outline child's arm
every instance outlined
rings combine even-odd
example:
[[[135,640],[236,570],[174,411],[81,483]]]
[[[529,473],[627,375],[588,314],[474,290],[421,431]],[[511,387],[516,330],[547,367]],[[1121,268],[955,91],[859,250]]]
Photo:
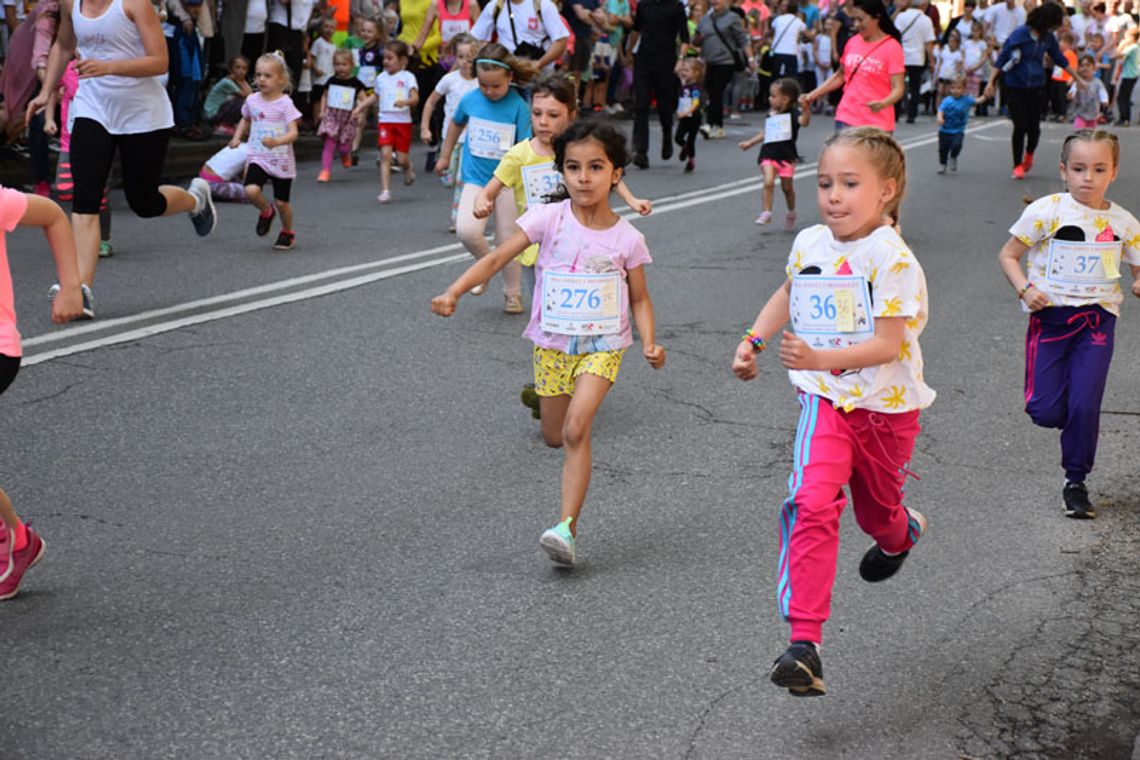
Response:
[[[327,107],[328,88],[326,87],[319,101],[315,110],[314,117],[315,121],[319,124],[322,120]]]
[[[359,118],[364,115],[371,106],[379,101],[379,97],[376,91],[373,91],[372,93],[366,96],[358,103],[353,112],[353,118]]]
[[[1052,305],[1047,296],[1032,285],[1023,271],[1020,261],[1030,248],[1015,237],[1010,237],[999,253],[998,258],[999,264],[1007,280],[1018,293],[1021,300],[1025,301],[1031,311],[1036,311]]]
[[[808,127],[811,119],[811,108],[805,108],[800,110],[800,114],[798,120],[800,127]]]
[[[809,108],[812,102],[829,93],[843,86],[845,80],[843,68],[840,67],[822,84],[810,92],[800,96],[800,104],[801,108]]]
[[[825,371],[836,369],[858,369],[885,364],[897,358],[904,338],[906,318],[902,317],[876,318],[874,336],[864,342],[841,349],[815,349],[792,333],[784,330],[780,348],[780,360],[787,369]]]
[[[418,89],[415,87],[409,88],[409,94],[407,99],[399,100],[395,101],[393,105],[397,108],[403,108],[405,107],[414,109],[419,101]]]
[[[532,243],[522,230],[516,228],[515,232],[501,245],[469,267],[459,278],[452,283],[444,293],[432,299],[431,306],[432,311],[439,316],[448,317],[455,312],[459,298],[474,287],[489,280],[527,248]]]
[[[234,134],[229,143],[229,147],[234,148],[239,147],[247,131],[248,131],[250,122],[248,118],[243,117],[236,126]]]
[[[790,302],[790,280],[782,284],[773,294],[762,309],[751,327],[752,334],[766,342],[788,321]],[[749,341],[743,340],[737,346],[732,365],[733,371],[739,379],[747,381],[755,378],[759,373],[755,358],[757,353]]]
[[[1133,279],[1131,290],[1134,296],[1140,298],[1140,265],[1130,265]]]
[[[420,130],[421,141],[427,144],[431,144],[432,140],[432,134],[430,125],[432,116],[435,108],[442,98],[439,93],[433,90],[425,102],[422,112]]]
[[[937,113],[937,124],[942,127],[945,123],[944,112],[940,106]]]
[[[616,189],[617,194],[628,207],[636,211],[642,216],[649,215],[652,211],[652,201],[645,199],[641,199],[633,195],[622,178],[619,182]]]
[[[497,177],[493,177],[479,193],[475,201],[473,209],[473,216],[478,219],[486,218],[493,212],[495,200],[505,186]]]
[[[432,30],[439,13],[437,4],[433,3],[429,3],[419,34],[415,40],[411,43],[410,47],[413,54],[417,51],[421,50],[429,34]],[[473,13],[472,24],[474,24],[475,18]]]
[[[67,322],[80,316],[82,312],[82,300],[76,250],[70,224],[62,209],[52,200],[33,194],[27,194],[27,208],[19,223],[22,226],[35,226],[42,227],[53,253],[59,280],[60,288],[53,301],[52,310],[52,321],[58,324]]]
[[[464,127],[459,125],[452,120],[448,125],[443,146],[441,147],[439,157],[436,164],[435,171],[437,175],[442,176],[446,173],[450,165],[452,154]]]
[[[649,294],[643,265],[627,270],[627,279],[631,308],[635,324],[642,343],[643,354],[652,368],[659,369],[664,366],[666,359],[666,350],[655,342],[655,323],[652,302]]]
[[[747,140],[739,142],[739,146],[742,151],[746,151],[754,146],[763,142],[764,138],[764,132],[762,129],[753,137]],[[801,109],[806,112],[809,108]]]

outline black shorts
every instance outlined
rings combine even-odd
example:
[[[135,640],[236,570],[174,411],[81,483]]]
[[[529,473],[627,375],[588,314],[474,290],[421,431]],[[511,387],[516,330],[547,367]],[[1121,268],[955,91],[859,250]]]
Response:
[[[267,181],[272,181],[274,196],[274,201],[289,202],[290,198],[292,179],[271,176],[264,168],[257,164],[252,163],[247,166],[244,182],[246,186],[255,185],[260,188],[264,186]]]
[[[570,59],[569,66],[569,70],[573,72],[583,72],[589,69],[592,60],[594,43],[593,34],[586,38],[577,38],[575,45],[575,49]]]
[[[136,214],[144,218],[163,216],[168,204],[159,189],[170,129],[134,134],[111,134],[96,120],[77,117],[72,133],[70,155],[74,183],[73,212],[79,214],[99,214],[116,150],[119,154],[122,171],[122,184],[129,205]]]
[[[21,361],[21,357],[13,357],[0,354],[0,395],[8,388],[15,378],[18,372]]]

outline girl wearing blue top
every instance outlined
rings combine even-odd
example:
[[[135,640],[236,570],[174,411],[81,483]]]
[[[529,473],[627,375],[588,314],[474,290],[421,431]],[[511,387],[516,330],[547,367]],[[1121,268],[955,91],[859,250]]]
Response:
[[[1044,98],[1044,91],[1049,75],[1044,66],[1043,56],[1048,54],[1053,64],[1070,74],[1080,88],[1084,81],[1069,67],[1053,33],[1062,26],[1066,13],[1060,5],[1046,2],[1030,11],[1024,24],[1016,28],[1004,43],[984,94],[987,100],[993,97],[996,80],[1001,75],[1003,84],[1003,98],[1014,126],[1011,140],[1014,166],[1011,178],[1021,180],[1032,167],[1036,148],[1041,134],[1040,123]]]
[[[465,127],[467,136],[462,151],[460,169],[463,187],[456,219],[456,231],[461,242],[477,261],[490,253],[485,237],[486,218],[475,218],[474,207],[479,195],[492,178],[500,159],[517,143],[532,136],[530,109],[527,103],[512,87],[513,82],[524,83],[535,74],[534,64],[512,57],[504,46],[492,42],[481,49],[474,64],[479,88],[470,92],[461,99],[452,117],[435,169],[441,177],[446,173],[456,144]],[[513,195],[499,193],[494,210],[497,245],[501,245],[513,233],[517,216]],[[505,313],[520,314],[524,311],[520,285],[521,266],[516,260],[503,269]],[[471,290],[472,295],[482,295],[488,283],[482,283]]]

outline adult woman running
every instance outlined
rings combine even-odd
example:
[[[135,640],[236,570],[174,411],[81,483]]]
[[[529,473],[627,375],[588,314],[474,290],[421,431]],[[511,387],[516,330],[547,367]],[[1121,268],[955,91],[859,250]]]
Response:
[[[900,33],[887,13],[882,0],[854,0],[847,13],[857,34],[851,37],[844,46],[840,68],[820,86],[800,97],[802,107],[807,108],[817,99],[841,87],[844,91],[836,111],[835,122],[837,131],[848,127],[873,126],[893,134],[895,127],[894,104],[901,100],[905,91],[905,65]]]
[[[1049,1],[1029,12],[1025,23],[1015,28],[1003,45],[984,93],[986,98],[993,98],[997,78],[1002,76],[1003,98],[1014,126],[1011,140],[1014,165],[1012,179],[1023,179],[1033,164],[1034,154],[1041,135],[1040,122],[1045,99],[1044,90],[1049,77],[1044,66],[1043,58],[1047,53],[1053,65],[1064,70],[1072,76],[1078,87],[1084,87],[1083,82],[1068,65],[1053,32],[1062,26],[1066,13],[1060,5]]]
[[[94,318],[93,299],[90,292],[98,259],[100,233],[98,212],[116,149],[120,155],[123,186],[130,209],[143,218],[188,212],[199,236],[212,232],[216,217],[207,182],[199,178],[192,181],[190,190],[159,184],[173,121],[172,106],[159,78],[168,68],[167,45],[156,13],[149,0],[60,0],[60,31],[51,51],[41,93],[28,104],[28,119],[43,109],[69,61],[76,58],[81,83],[69,111],[74,117],[71,141],[71,156],[74,190],[71,218],[84,294],[84,317]]]

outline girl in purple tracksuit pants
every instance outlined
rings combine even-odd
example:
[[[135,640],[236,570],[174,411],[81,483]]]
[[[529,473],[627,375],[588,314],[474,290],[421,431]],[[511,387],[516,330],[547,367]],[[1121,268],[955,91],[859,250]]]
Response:
[[[999,253],[999,262],[1010,284],[1017,290],[1024,311],[1030,313],[1026,344],[1025,409],[1037,426],[1061,428],[1061,451],[1065,480],[1062,497],[1065,515],[1079,520],[1096,517],[1084,482],[1095,463],[1101,403],[1113,350],[1114,327],[1124,295],[1119,281],[1123,263],[1131,265],[1133,295],[1140,296],[1140,225],[1132,214],[1104,198],[1120,164],[1117,136],[1103,130],[1082,129],[1069,136],[1063,145],[1060,170],[1069,192],[1047,196],[1031,204],[1009,231],[1012,236]],[[1027,271],[1022,271],[1020,259],[1028,253]]]

